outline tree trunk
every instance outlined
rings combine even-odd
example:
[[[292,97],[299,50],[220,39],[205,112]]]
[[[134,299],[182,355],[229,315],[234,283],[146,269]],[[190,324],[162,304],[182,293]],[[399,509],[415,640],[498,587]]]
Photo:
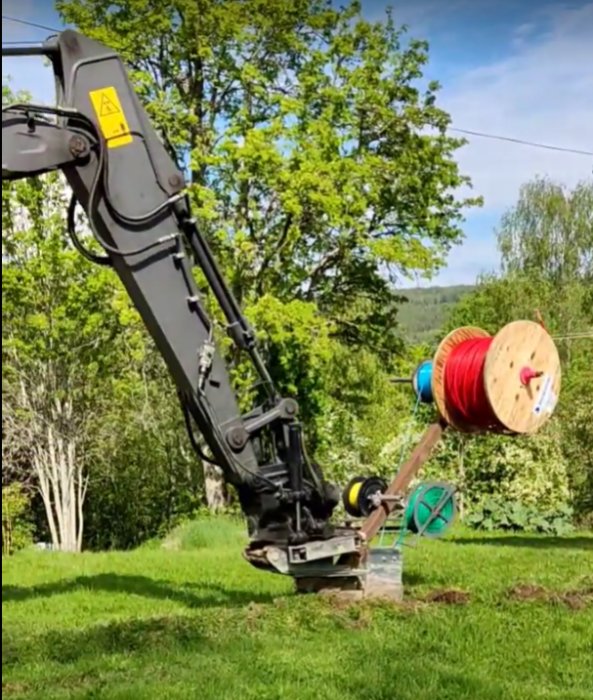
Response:
[[[219,468],[211,464],[204,462],[204,481],[206,500],[208,508],[211,512],[218,512],[224,509],[226,502],[226,489],[222,474]]]
[[[12,432],[23,435],[30,455],[30,460],[44,507],[53,547],[62,551],[79,552],[82,545],[83,523],[82,508],[86,492],[86,481],[78,448],[80,424],[74,419],[72,404],[53,398],[43,382],[30,380],[20,382],[19,407],[25,419],[20,418],[20,412],[12,411],[10,418],[14,424]]]

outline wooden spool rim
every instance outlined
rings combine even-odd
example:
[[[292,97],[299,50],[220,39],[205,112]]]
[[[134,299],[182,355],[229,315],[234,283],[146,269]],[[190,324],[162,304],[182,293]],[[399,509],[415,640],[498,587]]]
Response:
[[[498,420],[506,429],[515,434],[531,434],[537,432],[553,413],[559,395],[561,382],[561,368],[559,355],[553,339],[540,324],[532,321],[519,320],[507,324],[495,335],[486,357],[483,374],[485,391],[492,410]],[[523,385],[520,374],[524,367],[543,373],[541,377],[535,378]]]
[[[434,399],[441,417],[451,426],[459,432],[468,433],[476,433],[480,431],[457,417],[449,408],[446,400],[445,385],[445,367],[448,359],[453,349],[466,340],[474,338],[484,338],[491,337],[489,333],[478,327],[470,326],[465,326],[450,332],[440,343],[434,356],[432,375],[432,390]]]

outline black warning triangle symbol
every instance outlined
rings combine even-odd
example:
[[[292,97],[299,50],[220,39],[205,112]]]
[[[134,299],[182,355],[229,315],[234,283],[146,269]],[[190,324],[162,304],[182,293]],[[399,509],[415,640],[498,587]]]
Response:
[[[100,106],[99,112],[101,117],[110,116],[120,113],[119,107],[108,97],[104,93],[101,97]]]

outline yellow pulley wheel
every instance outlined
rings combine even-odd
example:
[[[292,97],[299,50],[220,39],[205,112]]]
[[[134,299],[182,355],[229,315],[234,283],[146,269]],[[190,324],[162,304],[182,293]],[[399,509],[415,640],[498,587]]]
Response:
[[[343,497],[342,497],[344,508],[348,514],[354,517],[360,517],[362,514],[358,506],[360,490],[365,479],[366,478],[358,476],[350,480],[343,492]]]
[[[354,477],[348,484],[344,490],[343,495],[343,502],[346,512],[353,517],[367,517],[376,507],[376,495],[386,492],[387,486],[385,481],[378,477]]]

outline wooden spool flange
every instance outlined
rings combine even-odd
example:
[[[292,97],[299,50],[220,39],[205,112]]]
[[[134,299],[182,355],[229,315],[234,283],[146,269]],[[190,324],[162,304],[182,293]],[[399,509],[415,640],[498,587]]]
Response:
[[[540,324],[530,321],[515,321],[504,326],[494,337],[486,356],[483,374],[486,395],[494,414],[506,431],[515,434],[531,434],[537,432],[553,413],[559,396],[561,377],[560,360],[557,349],[551,337]],[[460,432],[471,433],[480,431],[460,419],[449,406],[444,388],[445,367],[452,350],[461,343],[472,338],[490,337],[488,333],[480,328],[467,326],[453,331],[441,342],[434,357],[432,380],[433,395],[440,414],[447,423]]]
[[[495,416],[511,433],[534,434],[552,416],[559,396],[561,381],[561,368],[559,354],[551,337],[543,327],[535,322],[522,320],[507,324],[497,333],[487,354],[484,369],[484,379],[486,394]],[[530,376],[532,371],[540,376]]]

